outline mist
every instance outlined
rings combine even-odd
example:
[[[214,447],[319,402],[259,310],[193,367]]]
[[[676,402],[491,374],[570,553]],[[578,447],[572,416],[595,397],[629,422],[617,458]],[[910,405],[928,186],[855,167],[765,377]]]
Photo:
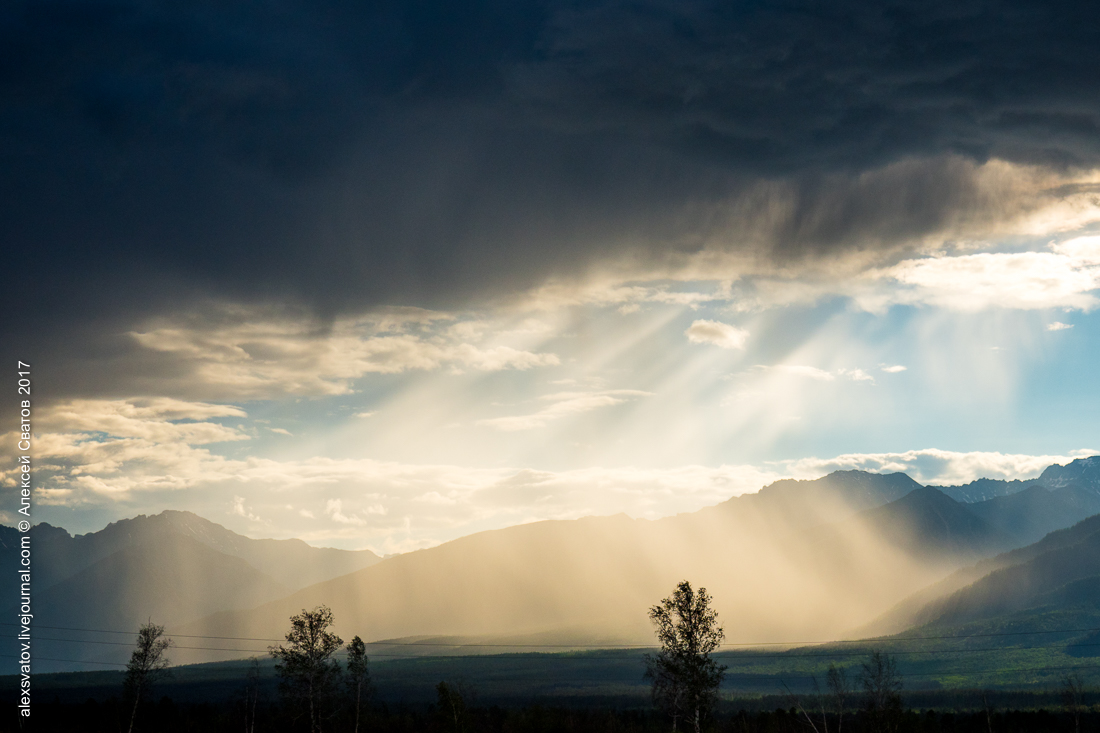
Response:
[[[702,511],[653,521],[619,515],[566,521],[546,521],[475,534],[433,548],[400,555],[355,573],[306,588],[290,596],[247,611],[225,612],[169,630],[177,633],[240,638],[280,638],[292,614],[324,603],[333,609],[337,633],[374,640],[408,637],[463,637],[463,643],[489,643],[493,640],[527,644],[525,651],[571,645],[653,644],[647,611],[684,579],[711,592],[729,644],[772,642],[783,645],[843,638],[846,632],[868,622],[905,597],[979,557],[984,548],[959,548],[946,554],[920,542],[907,544],[887,534],[864,510],[869,497],[843,497],[821,490],[821,481],[789,482],[798,494],[781,502],[776,491],[736,498]],[[211,652],[189,654],[180,649],[179,661],[209,661]],[[894,493],[919,485],[897,473],[905,480]],[[431,651],[446,651],[454,638]]]

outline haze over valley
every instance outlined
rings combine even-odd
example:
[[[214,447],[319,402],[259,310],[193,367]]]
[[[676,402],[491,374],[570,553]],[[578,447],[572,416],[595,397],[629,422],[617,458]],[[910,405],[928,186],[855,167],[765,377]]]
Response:
[[[90,667],[127,659],[127,647],[100,643],[113,637],[61,628],[125,632],[152,618],[183,638],[279,639],[290,616],[304,608],[331,606],[343,636],[361,635],[373,643],[416,637],[426,654],[490,652],[500,643],[523,644],[528,650],[652,643],[646,609],[684,577],[710,589],[732,642],[802,642],[849,638],[860,629],[892,634],[930,622],[949,624],[973,620],[975,614],[1024,609],[1045,593],[1080,599],[1076,588],[1098,574],[1089,554],[1066,550],[1057,532],[1100,513],[1100,456],[1048,467],[1035,480],[1019,482],[981,480],[958,486],[923,486],[901,473],[835,472],[815,481],[784,480],[695,512],[650,521],[620,515],[535,523],[478,533],[431,548],[382,559],[372,553],[314,548],[297,540],[250,540],[188,512],[172,511],[115,522],[98,532],[77,536],[43,523],[31,531],[44,570],[35,576],[36,624],[49,631],[46,656],[91,661]],[[994,571],[1029,574],[1041,552],[1018,550],[1055,531],[1043,541],[1063,554],[1041,556],[1061,569],[1027,585],[984,577]],[[227,652],[182,647],[173,653],[177,664],[239,658],[264,646],[232,641]],[[5,563],[15,566],[15,530],[4,527]],[[43,661],[41,669],[85,669],[90,665]],[[1005,582],[1020,592],[1007,606]],[[971,597],[950,595],[969,585]]]

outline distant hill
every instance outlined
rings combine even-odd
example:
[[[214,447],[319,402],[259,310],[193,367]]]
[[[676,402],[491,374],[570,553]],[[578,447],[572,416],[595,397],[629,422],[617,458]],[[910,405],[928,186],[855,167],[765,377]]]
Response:
[[[972,507],[956,501],[937,489],[922,486],[890,504],[863,512],[848,522],[829,528],[834,534],[850,532],[854,523],[858,523],[868,531],[878,534],[886,542],[913,556],[932,561],[945,561],[954,563],[971,562],[1015,545],[1014,538],[975,513]]]
[[[700,512],[742,517],[752,514],[764,517],[782,517],[782,526],[805,527],[838,523],[868,509],[888,505],[920,489],[924,490],[909,501],[917,502],[919,497],[925,498],[926,529],[931,530],[947,519],[946,514],[932,519],[937,510],[928,502],[936,503],[939,512],[952,512],[960,530],[965,532],[963,524],[988,526],[989,538],[984,544],[974,536],[975,557],[1029,544],[1056,530],[1070,525],[1100,511],[1100,456],[1073,460],[1065,466],[1049,466],[1037,479],[1021,481],[981,479],[959,486],[922,486],[903,473],[875,474],[858,471],[839,471],[811,481],[780,480],[756,493],[733,498]],[[867,517],[868,523],[891,522],[890,514],[902,511],[901,506],[877,517]],[[906,525],[918,519],[915,515],[902,520]],[[934,502],[930,498],[937,495],[944,498]],[[919,534],[931,538],[923,529]],[[883,525],[883,532],[892,531]],[[954,504],[944,502],[948,497]]]
[[[841,521],[859,511],[883,505],[901,498],[921,485],[904,473],[878,474],[855,470],[834,472],[818,479],[810,480],[785,479],[770,484],[756,493],[734,497],[713,507],[702,510],[703,514],[716,513],[731,516],[744,515],[749,512],[781,519],[784,523],[794,526],[808,526]]]
[[[929,488],[934,488],[962,503],[974,503],[1014,494],[1034,485],[1039,485],[1035,479],[1027,480],[1005,480],[981,478],[967,484],[959,485],[929,485]]]
[[[36,524],[30,531],[34,550],[34,579],[36,591],[43,590],[108,556],[128,547],[150,544],[171,536],[188,537],[215,551],[243,560],[259,571],[292,590],[354,571],[381,561],[380,557],[368,550],[354,551],[313,547],[298,539],[250,539],[190,512],[168,510],[153,516],[142,515],[112,523],[98,532],[73,536],[63,529],[44,523]],[[8,568],[15,555],[4,543],[0,548],[0,563]],[[5,528],[10,534],[16,531],[12,528]]]
[[[1085,489],[1100,493],[1100,456],[1092,456],[1085,458],[1077,459],[1066,465],[1052,465],[1045,469],[1036,482],[1054,490],[1074,483]]]
[[[150,618],[162,624],[175,624],[224,609],[251,607],[290,594],[289,588],[258,571],[243,560],[228,557],[186,536],[167,535],[158,541],[132,545],[99,560],[70,577],[42,591],[35,591],[36,622],[46,625],[133,629]]]
[[[1011,538],[1011,542],[997,549],[1023,546],[1035,542],[1049,533],[1069,526],[1084,518],[1100,512],[1100,456],[1074,460],[1065,466],[1055,465],[1047,467],[1036,480],[1010,482],[981,479],[962,486],[946,487],[932,487],[965,504],[971,513],[1001,533]]]
[[[850,633],[855,636],[876,636],[897,633],[907,628],[927,625],[948,626],[990,619],[1005,613],[1052,605],[1065,606],[1071,598],[1082,598],[1081,593],[1093,585],[1100,589],[1100,571],[1095,570],[1100,560],[1097,544],[1100,540],[1100,514],[1088,518],[1071,527],[1054,532],[1033,544],[998,555],[963,569],[905,599],[873,622]]]
[[[251,607],[284,596],[299,588],[381,562],[375,553],[313,547],[300,540],[257,540],[244,537],[190,512],[168,511],[152,516],[141,516],[112,523],[98,532],[73,536],[63,529],[42,522],[29,530],[33,549],[32,588],[36,627],[88,628],[132,631],[148,619],[163,624],[180,624],[223,610]],[[126,646],[71,644],[63,654],[44,653],[42,657],[118,661],[113,653]],[[19,533],[12,527],[0,527],[0,566],[14,576],[17,560]],[[12,609],[18,600],[18,585],[6,584],[0,592],[0,608]],[[65,668],[64,664],[44,660],[37,666],[42,670]],[[41,649],[59,645],[45,640]]]
[[[1100,491],[1089,488],[1087,484],[1076,480],[1051,489],[1037,483],[1018,493],[970,505],[970,511],[1001,531],[1013,537],[1017,545],[1029,544],[1038,540],[1052,531],[1069,526],[1083,518],[1100,512]]]
[[[1061,489],[1071,484],[1076,484],[1082,489],[1100,494],[1100,455],[1086,458],[1077,459],[1064,466],[1055,464],[1046,468],[1038,478],[1034,479],[1009,481],[996,479],[980,478],[967,484],[950,486],[938,485],[929,486],[939,490],[956,500],[965,503],[977,503],[1000,497],[1013,495],[1033,486],[1039,486],[1051,490]]]
[[[1100,596],[1100,521],[1100,514],[1076,525],[1060,538],[1057,546],[1023,555],[1027,560],[996,569],[970,585],[947,596],[928,603],[916,616],[916,625],[938,627],[956,626],[978,620],[985,620],[1022,610],[1063,606],[1079,602],[1096,603]]]
[[[69,629],[129,630],[134,632],[148,620],[164,625],[180,624],[220,610],[246,608],[287,595],[290,589],[256,570],[243,560],[222,554],[185,535],[167,534],[159,540],[131,545],[96,561],[71,576],[43,590],[33,591],[36,637],[36,669],[43,671],[65,667],[50,659],[88,659],[103,662],[124,662],[129,656],[128,637],[78,633]],[[76,644],[54,641],[58,639],[96,639],[98,644]],[[15,608],[3,610],[6,618],[15,618]]]
[[[156,531],[161,527],[187,535],[218,551],[244,560],[257,569],[292,589],[296,589],[355,571],[379,562],[383,559],[369,550],[354,551],[314,547],[299,539],[253,539],[240,535],[190,512],[168,510],[148,518],[149,531]]]

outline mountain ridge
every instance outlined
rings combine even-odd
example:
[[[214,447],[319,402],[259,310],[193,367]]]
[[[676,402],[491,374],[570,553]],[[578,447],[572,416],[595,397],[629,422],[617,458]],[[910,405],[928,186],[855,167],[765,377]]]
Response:
[[[254,539],[240,535],[214,522],[188,511],[166,510],[154,515],[139,515],[110,523],[101,530],[73,536],[62,528],[42,522],[33,526],[30,531],[35,549],[35,584],[45,589],[125,547],[149,541],[171,534],[189,537],[214,550],[249,563],[260,572],[293,589],[341,575],[381,561],[380,557],[368,550],[355,551],[314,547],[299,539]]]
[[[1015,568],[1024,567],[1041,557],[1072,561],[1075,552],[1081,552],[1082,541],[1091,536],[1100,536],[1100,514],[1096,514],[1069,527],[1054,531],[1032,544],[1008,551],[966,567],[904,599],[884,614],[867,625],[850,631],[849,636],[865,637],[889,635],[934,623],[945,614],[949,599],[955,598],[959,607],[976,605],[974,600],[963,600],[968,594],[991,592],[970,590],[980,583],[997,583],[986,579],[1010,577],[996,574]],[[1066,582],[1076,582],[1077,578]]]
[[[844,630],[843,618],[854,615],[876,616],[902,596],[1011,541],[944,493],[916,485],[909,476],[845,472],[823,481],[777,483],[760,491],[762,499],[737,499],[693,513],[648,522],[621,515],[541,522],[478,533],[391,559],[246,611],[219,613],[184,627],[184,632],[216,636],[262,637],[277,634],[291,613],[323,603],[336,613],[338,632],[388,638],[418,635],[528,634],[546,632],[558,625],[582,627],[590,634],[617,628],[624,644],[649,638],[648,608],[685,576],[706,587],[745,639],[819,637]],[[884,505],[858,510],[893,494],[904,495]],[[843,515],[840,525],[819,525],[815,521]],[[784,522],[793,503],[801,510],[791,523]],[[752,604],[737,603],[747,595],[758,599]]]
[[[373,554],[312,547],[299,540],[253,540],[189,512],[172,510],[113,522],[99,532],[74,536],[48,524],[35,525],[36,561],[50,563],[50,544],[61,561],[80,550],[84,569],[98,564],[99,585],[109,585],[112,572],[151,580],[155,557],[132,551],[112,561],[129,569],[111,571],[106,550],[143,546],[138,540],[171,537],[193,555],[256,572],[242,571],[237,585],[265,589],[252,605],[235,603],[229,586],[224,605],[197,619],[171,615],[174,633],[278,639],[289,615],[324,602],[337,612],[339,633],[370,637],[505,635],[579,634],[630,643],[650,637],[647,609],[685,577],[710,590],[726,619],[748,639],[827,638],[876,619],[940,581],[942,591],[966,576],[966,566],[985,555],[1022,544],[1020,537],[1045,523],[1057,523],[1086,508],[1100,461],[1077,461],[1068,472],[1043,471],[1062,488],[1049,489],[1030,482],[1020,491],[982,502],[962,503],[935,487],[924,487],[905,474],[840,471],[809,481],[784,480],[698,511],[655,520],[633,519],[624,515],[538,522],[476,533],[430,548],[382,560]],[[86,575],[51,594],[37,595],[46,606],[84,598],[96,603]],[[328,576],[279,595],[255,573],[278,585],[286,576],[302,582],[302,570],[320,564]],[[0,548],[8,554],[16,530],[0,527]],[[349,572],[327,558],[368,563]],[[1037,514],[1035,501],[1059,509]]]

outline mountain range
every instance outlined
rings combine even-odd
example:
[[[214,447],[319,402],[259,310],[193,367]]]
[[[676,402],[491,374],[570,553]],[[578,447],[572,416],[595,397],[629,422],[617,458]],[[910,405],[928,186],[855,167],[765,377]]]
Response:
[[[97,532],[73,536],[63,529],[41,522],[30,529],[33,552],[32,587],[36,629],[42,629],[44,656],[115,661],[120,657],[110,645],[77,645],[53,641],[61,630],[66,638],[88,637],[68,630],[79,629],[133,630],[149,619],[168,626],[187,622],[221,610],[247,608],[287,595],[293,591],[382,561],[374,552],[313,547],[300,540],[249,539],[189,512],[168,510],[152,517],[143,515],[115,522]],[[0,525],[0,566],[14,571],[17,560],[18,531]],[[17,586],[6,584],[3,605],[14,619]],[[57,664],[42,664],[48,670]]]
[[[1038,560],[1058,544],[1059,532],[1031,546],[1039,538],[1100,512],[1100,456],[1048,468],[1034,481],[1012,482],[983,479],[961,487],[924,487],[905,475],[843,471],[812,481],[785,480],[696,512],[652,521],[619,516],[541,522],[474,534],[439,546],[382,560],[372,553],[315,548],[297,540],[252,540],[188,512],[171,511],[115,522],[99,532],[74,537],[45,523],[33,527],[36,623],[51,658],[113,662],[129,656],[125,644],[104,642],[104,635],[49,631],[45,627],[129,631],[149,618],[167,625],[172,633],[254,640],[282,638],[290,615],[323,603],[333,608],[340,634],[378,640],[427,635],[538,640],[538,644],[649,642],[652,636],[646,611],[684,578],[710,589],[727,630],[743,641],[837,637],[853,628],[888,634],[919,624],[962,622],[1006,587],[985,577]],[[264,652],[256,642],[227,641],[224,654],[207,649],[176,649],[173,661],[206,661]],[[1086,584],[1072,587],[1036,585],[1035,598],[1087,596],[1088,577],[1035,565],[1037,574]],[[0,563],[15,563],[16,530],[0,526]],[[988,589],[934,610],[978,580]],[[1048,557],[1049,562],[1071,562],[1069,552]],[[73,668],[72,663],[56,662],[46,667]],[[967,503],[958,498],[991,497]]]
[[[908,621],[908,626],[937,631],[1000,619],[1003,626],[1021,627],[1021,621],[1033,621],[1037,611],[1041,615],[1052,609],[1064,610],[1077,605],[1089,606],[1094,614],[1100,610],[1100,515],[1095,515],[1069,528],[1058,531],[1031,545],[993,558],[974,569],[980,576],[977,580],[953,592],[942,594],[918,607]]]

